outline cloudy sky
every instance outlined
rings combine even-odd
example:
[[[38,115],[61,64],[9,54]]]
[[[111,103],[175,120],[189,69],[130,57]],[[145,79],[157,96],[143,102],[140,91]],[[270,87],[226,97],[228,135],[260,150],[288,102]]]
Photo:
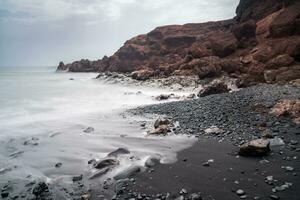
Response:
[[[0,66],[54,66],[61,60],[68,62],[82,58],[95,59],[101,58],[104,55],[110,55],[115,51],[128,39],[138,34],[146,33],[158,26],[170,24],[181,24],[193,22],[202,22],[230,18],[234,16],[235,10],[239,0],[0,0]]]

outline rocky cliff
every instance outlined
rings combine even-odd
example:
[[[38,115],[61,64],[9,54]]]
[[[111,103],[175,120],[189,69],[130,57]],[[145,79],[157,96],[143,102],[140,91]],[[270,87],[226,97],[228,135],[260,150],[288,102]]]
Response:
[[[101,59],[96,61],[82,60],[65,65],[62,61],[58,66],[58,70],[68,70],[74,72],[102,72],[106,71],[125,72],[132,72],[133,78],[140,79],[145,79],[152,76],[187,75],[196,74],[201,78],[217,76],[224,73],[240,79],[240,86],[246,86],[260,82],[285,82],[300,78],[300,0],[241,0],[236,10],[236,15],[233,19],[215,22],[200,23],[180,25],[172,25],[159,27],[147,34],[137,36],[127,41],[116,53],[109,57],[105,56]]]

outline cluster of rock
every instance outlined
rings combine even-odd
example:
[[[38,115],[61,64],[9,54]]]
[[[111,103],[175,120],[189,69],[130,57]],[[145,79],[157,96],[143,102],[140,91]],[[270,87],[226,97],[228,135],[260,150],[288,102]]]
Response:
[[[256,0],[241,0],[236,11],[236,17],[230,20],[203,23],[199,23],[180,25],[172,25],[159,27],[147,34],[137,36],[127,41],[116,53],[109,57],[105,56],[100,60],[94,61],[84,60],[76,61],[66,65],[62,62],[58,65],[58,70],[67,70],[73,72],[103,72],[107,71],[132,73],[132,78],[139,80],[145,80],[154,76],[186,75],[197,74],[200,79],[217,76],[224,73],[228,74],[233,77],[239,77],[240,86],[248,86],[260,82],[287,82],[295,79],[300,78],[300,67],[299,63],[300,59],[300,2],[296,0],[268,0],[264,1]]]

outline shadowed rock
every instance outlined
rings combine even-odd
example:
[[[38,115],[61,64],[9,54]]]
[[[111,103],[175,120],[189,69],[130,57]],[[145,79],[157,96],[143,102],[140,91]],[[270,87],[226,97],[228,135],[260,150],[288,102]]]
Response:
[[[246,143],[240,146],[239,154],[243,156],[263,156],[267,155],[270,151],[270,146],[269,148],[270,143],[269,140],[261,139],[257,139]]]

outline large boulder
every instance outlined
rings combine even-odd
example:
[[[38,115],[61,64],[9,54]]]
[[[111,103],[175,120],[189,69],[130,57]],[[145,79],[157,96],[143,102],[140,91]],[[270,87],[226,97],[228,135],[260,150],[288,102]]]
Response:
[[[153,76],[154,76],[155,72],[152,70],[147,69],[143,69],[141,70],[135,71],[131,73],[131,77],[134,79],[143,81],[148,79]]]
[[[298,0],[298,2],[293,4],[293,5],[286,8],[281,12],[279,14],[271,23],[270,26],[270,36],[273,37],[282,37],[291,35],[298,34],[300,33],[300,27],[299,29],[300,23],[300,3]]]
[[[214,83],[204,86],[204,88],[198,93],[198,97],[202,97],[214,94],[226,93],[230,91],[230,90],[226,84],[222,82],[214,82]]]
[[[295,80],[300,78],[300,67],[299,69],[295,68],[289,68],[291,69],[285,68],[282,69],[278,71],[280,72],[276,75],[276,82],[285,83],[290,81]]]
[[[219,63],[220,62],[220,58],[215,56],[211,56],[207,57],[204,57],[199,59],[195,59],[191,61],[188,65],[193,67],[196,73],[200,79],[204,78],[211,77],[218,75],[221,73],[221,67]]]
[[[266,67],[270,69],[274,69],[287,66],[291,65],[294,61],[294,58],[287,54],[282,54],[284,55],[279,55],[276,57],[270,60],[266,63]]]
[[[250,38],[255,36],[256,34],[256,26],[257,26],[255,21],[253,20],[249,20],[247,21],[237,25],[233,28],[233,32],[235,36],[238,40],[245,38]]]
[[[270,151],[270,144],[269,140],[263,139],[256,139],[251,141],[250,141],[240,146],[239,154],[243,156],[263,156],[267,155]]]

